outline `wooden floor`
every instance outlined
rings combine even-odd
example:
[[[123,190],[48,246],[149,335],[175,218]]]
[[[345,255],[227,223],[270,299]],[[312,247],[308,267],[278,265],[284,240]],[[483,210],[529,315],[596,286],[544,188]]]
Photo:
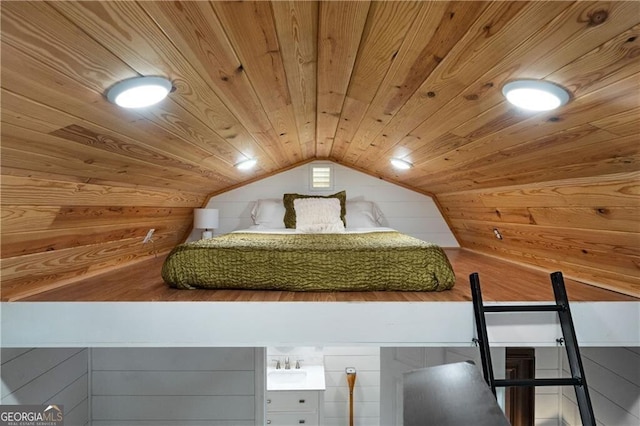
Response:
[[[456,274],[456,286],[451,290],[440,292],[300,292],[232,290],[177,290],[168,287],[159,275],[164,257],[152,258],[139,263],[124,270],[98,276],[54,290],[22,299],[26,301],[249,301],[266,302],[289,301],[355,301],[359,302],[374,301],[470,301],[469,274],[479,272],[484,301],[552,301],[553,297],[549,274],[464,249],[445,249]],[[638,299],[571,280],[564,279],[570,301],[638,301]]]

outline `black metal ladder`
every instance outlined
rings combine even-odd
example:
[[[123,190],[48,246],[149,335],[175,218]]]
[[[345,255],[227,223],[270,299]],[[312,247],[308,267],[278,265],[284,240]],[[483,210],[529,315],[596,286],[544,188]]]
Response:
[[[477,333],[477,339],[474,339],[479,346],[484,378],[495,396],[497,387],[563,386],[570,386],[574,387],[583,426],[596,426],[596,421],[594,416],[576,336],[564,282],[561,272],[553,272],[551,278],[556,303],[549,305],[497,305],[485,306],[483,303],[478,272],[470,275],[470,280]],[[564,343],[571,372],[571,378],[521,379],[495,380],[493,371],[486,322],[485,313],[522,312],[550,312],[557,311],[562,331],[563,339],[556,339],[560,343]]]

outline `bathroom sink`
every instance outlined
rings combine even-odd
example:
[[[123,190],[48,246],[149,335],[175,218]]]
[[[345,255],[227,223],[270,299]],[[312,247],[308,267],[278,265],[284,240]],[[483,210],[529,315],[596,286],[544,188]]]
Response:
[[[308,364],[299,369],[292,368],[290,369],[267,367],[266,376],[266,380],[267,390],[325,390],[325,378],[324,367],[321,365],[310,365]]]
[[[267,376],[269,380],[273,382],[284,383],[295,383],[305,381],[307,376],[307,372],[302,369],[276,369],[268,372]]]

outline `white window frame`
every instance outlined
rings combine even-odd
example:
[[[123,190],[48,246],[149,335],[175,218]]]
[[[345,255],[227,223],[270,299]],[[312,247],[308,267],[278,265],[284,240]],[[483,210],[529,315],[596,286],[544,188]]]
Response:
[[[332,164],[325,163],[323,164],[314,164],[310,165],[309,170],[309,187],[311,191],[332,191],[334,188],[334,169]],[[317,173],[321,168],[324,173],[328,173],[328,182],[323,182],[320,177]]]

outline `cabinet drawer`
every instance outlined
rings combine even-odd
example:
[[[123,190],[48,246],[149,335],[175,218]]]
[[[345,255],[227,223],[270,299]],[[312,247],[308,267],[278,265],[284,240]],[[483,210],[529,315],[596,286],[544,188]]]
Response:
[[[267,392],[266,401],[267,402],[266,406],[267,412],[282,411],[309,412],[315,412],[318,408],[318,392],[314,391],[272,391]]]
[[[266,424],[269,426],[319,426],[317,413],[283,413],[267,413],[267,419]]]

